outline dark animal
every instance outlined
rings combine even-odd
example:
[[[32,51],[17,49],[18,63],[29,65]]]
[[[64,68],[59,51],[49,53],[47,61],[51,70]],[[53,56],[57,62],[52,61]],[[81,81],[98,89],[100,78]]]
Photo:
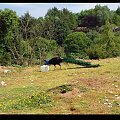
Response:
[[[47,66],[48,65],[54,65],[54,71],[56,67],[56,65],[58,65],[60,66],[60,70],[61,68],[61,64],[59,63],[62,63],[64,59],[64,58],[59,57],[55,57],[49,60],[44,60]]]

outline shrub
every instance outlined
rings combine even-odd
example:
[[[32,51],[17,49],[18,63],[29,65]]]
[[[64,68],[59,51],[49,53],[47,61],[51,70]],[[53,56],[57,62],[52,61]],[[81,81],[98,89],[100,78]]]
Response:
[[[71,56],[71,54],[75,56],[79,56],[79,58],[84,58],[86,56],[85,49],[88,47],[90,39],[89,41],[89,39],[86,35],[85,33],[81,32],[75,32],[70,34],[69,34],[65,40],[65,45],[64,43],[65,47],[65,53],[69,56]]]

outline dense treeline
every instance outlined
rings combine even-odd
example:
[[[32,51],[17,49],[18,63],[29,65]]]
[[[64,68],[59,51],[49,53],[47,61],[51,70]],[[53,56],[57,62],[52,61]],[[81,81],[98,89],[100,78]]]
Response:
[[[45,58],[50,58],[54,56],[67,56],[76,58],[89,59],[95,59],[112,57],[116,57],[120,55],[120,28],[119,30],[120,22],[120,6],[114,11],[110,10],[107,6],[96,5],[94,9],[85,10],[80,12],[76,14],[72,12],[65,8],[61,10],[57,9],[56,7],[49,9],[44,17],[35,18],[31,16],[29,12],[26,12],[22,17],[18,17],[15,11],[8,9],[0,10],[0,65],[26,65],[28,66],[34,64],[42,64]],[[77,31],[77,27],[81,29],[80,31]],[[85,27],[85,31],[83,30]]]

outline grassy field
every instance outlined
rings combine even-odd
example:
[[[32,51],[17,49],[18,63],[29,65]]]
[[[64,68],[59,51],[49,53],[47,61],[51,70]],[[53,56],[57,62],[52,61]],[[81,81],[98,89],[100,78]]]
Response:
[[[92,68],[85,68],[81,66],[73,64],[68,64],[62,63],[62,70],[60,70],[58,65],[55,71],[53,66],[50,66],[50,72],[40,72],[40,66],[24,67],[5,67],[1,68],[0,77],[0,82],[3,81],[6,83],[6,86],[0,86],[0,113],[3,114],[120,114],[120,57],[115,58],[95,60],[87,60],[94,64],[100,64],[100,67]],[[5,73],[1,70],[5,70],[6,69],[12,70],[11,72]]]

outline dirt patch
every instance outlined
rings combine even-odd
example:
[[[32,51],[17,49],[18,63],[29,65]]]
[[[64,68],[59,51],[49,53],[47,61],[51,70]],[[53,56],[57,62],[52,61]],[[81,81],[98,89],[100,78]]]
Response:
[[[98,89],[104,87],[106,83],[108,83],[107,79],[102,77],[97,78],[99,77],[92,77],[90,78],[81,78],[73,81],[73,83],[82,83],[92,88],[93,89]]]
[[[4,66],[0,66],[0,73],[4,72],[4,70],[8,69],[8,68]]]
[[[11,66],[0,66],[0,71],[1,75],[3,73],[9,73],[14,72],[18,70],[18,68]]]
[[[81,90],[80,86],[76,86],[75,84],[66,84],[68,85],[64,85],[53,88],[48,90],[47,92],[51,92],[58,95],[59,97],[72,98],[77,96],[80,97],[84,94],[84,91]]]
[[[78,88],[73,88],[73,90],[72,91],[68,91],[68,92],[62,94],[62,93],[59,94],[61,98],[62,97],[71,98],[76,96],[80,97],[84,94],[83,93],[82,94]]]
[[[0,66],[0,72],[4,70],[4,66]]]

